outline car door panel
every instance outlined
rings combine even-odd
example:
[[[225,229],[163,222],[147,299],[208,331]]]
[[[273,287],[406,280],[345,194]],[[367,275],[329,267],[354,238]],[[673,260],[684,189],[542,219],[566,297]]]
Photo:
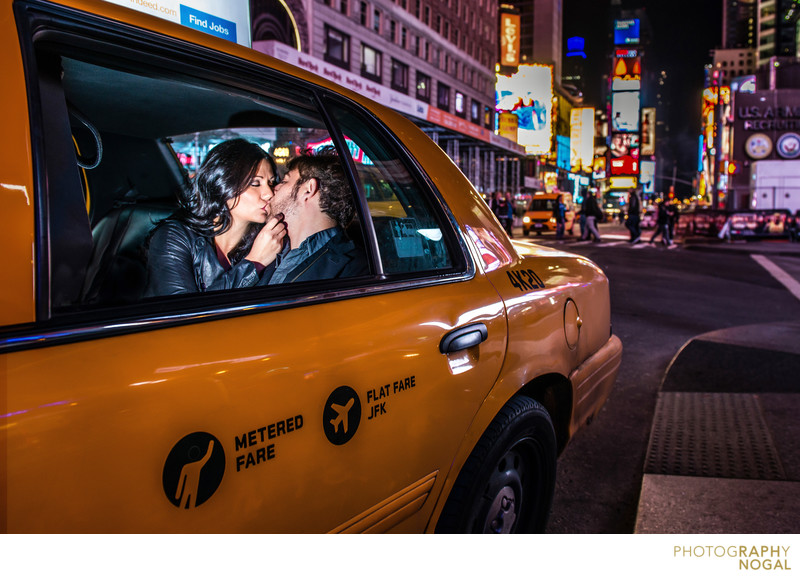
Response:
[[[171,531],[330,531],[449,465],[464,432],[498,373],[505,345],[505,323],[499,298],[483,276],[471,280],[115,337],[51,347],[45,359],[39,349],[6,354],[8,486],[8,528],[20,531],[110,531],[123,528],[136,532]],[[176,483],[185,466],[206,456],[211,437],[194,440],[194,454],[167,460],[183,439],[197,433],[209,434],[224,454],[224,473],[213,476],[211,461],[196,475],[203,486],[218,484],[217,488],[180,502]],[[361,402],[360,424],[350,423],[356,434],[344,444],[332,444],[326,437],[322,420],[329,395],[340,386],[350,386]],[[479,346],[458,354],[460,363],[439,352],[439,342],[448,329],[469,321],[483,321],[490,337]],[[54,477],[40,477],[42,464]]]

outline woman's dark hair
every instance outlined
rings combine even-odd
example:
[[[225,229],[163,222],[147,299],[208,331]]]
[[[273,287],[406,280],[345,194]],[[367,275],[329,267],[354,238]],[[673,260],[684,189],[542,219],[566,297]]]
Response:
[[[198,234],[207,237],[213,237],[227,231],[233,222],[227,202],[236,199],[247,188],[255,175],[262,160],[267,160],[275,176],[279,175],[273,158],[258,145],[244,139],[238,138],[219,143],[210,151],[197,172],[191,189],[183,191],[180,201],[181,208],[177,217]],[[240,243],[228,257],[235,263],[245,255],[262,225],[253,223]]]

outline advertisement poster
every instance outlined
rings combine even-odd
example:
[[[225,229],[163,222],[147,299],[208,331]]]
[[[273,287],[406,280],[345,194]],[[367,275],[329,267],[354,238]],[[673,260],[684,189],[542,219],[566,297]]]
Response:
[[[639,133],[640,99],[640,94],[637,90],[630,92],[616,92],[612,93],[612,112],[611,127],[613,132],[626,132]]]
[[[590,107],[577,107],[572,109],[570,116],[570,144],[571,142],[570,161],[571,167],[580,170],[592,167],[594,152],[594,123],[595,109]]]
[[[552,103],[553,97],[552,66],[538,64],[526,65],[522,64],[517,73],[511,76],[497,75],[497,112],[512,112],[518,117],[518,143],[524,147],[528,155],[542,155],[550,153],[552,134]]]
[[[520,35],[520,15],[501,11],[500,16],[500,40],[501,48],[500,53],[501,57],[500,62],[501,66],[517,67],[519,63]]]
[[[641,154],[648,156],[655,154],[655,138],[656,116],[656,108],[642,108],[641,139]]]
[[[248,0],[106,0],[112,3],[155,16],[240,44],[249,48],[251,43],[249,4]]]

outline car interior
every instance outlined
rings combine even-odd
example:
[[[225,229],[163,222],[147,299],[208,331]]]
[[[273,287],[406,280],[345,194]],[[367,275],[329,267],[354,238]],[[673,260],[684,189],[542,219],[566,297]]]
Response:
[[[59,48],[37,50],[37,69],[44,127],[48,190],[40,231],[40,241],[48,253],[49,270],[40,269],[40,274],[50,282],[50,313],[139,302],[147,284],[147,240],[154,227],[178,208],[178,192],[190,186],[193,174],[210,148],[227,138],[246,137],[268,149],[280,167],[292,156],[334,143],[311,90],[277,82],[268,90],[253,92],[134,62]],[[384,274],[399,275],[452,268],[452,239],[445,239],[440,223],[442,218],[426,199],[418,178],[413,176],[394,150],[364,129],[363,121],[349,112],[337,112],[357,176],[355,188],[363,191],[376,236]],[[365,232],[359,217],[346,230],[355,243],[366,249]]]

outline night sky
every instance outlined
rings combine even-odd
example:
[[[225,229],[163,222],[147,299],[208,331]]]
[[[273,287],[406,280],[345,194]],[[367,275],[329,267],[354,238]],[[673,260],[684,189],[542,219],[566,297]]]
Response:
[[[722,24],[722,0],[664,0],[652,1],[622,0],[622,9],[644,8],[649,18],[653,36],[653,43],[646,56],[645,65],[667,71],[666,93],[671,104],[667,117],[671,137],[668,143],[660,143],[661,153],[676,160],[679,178],[691,180],[694,175],[697,162],[697,139],[700,132],[701,96],[704,78],[704,65],[711,63],[710,51],[721,46]],[[564,0],[563,11],[564,37],[581,36],[586,38],[587,63],[584,83],[585,103],[589,106],[600,106],[602,75],[610,72],[609,54],[612,49],[610,0]],[[672,167],[661,167],[657,171],[671,174]]]

